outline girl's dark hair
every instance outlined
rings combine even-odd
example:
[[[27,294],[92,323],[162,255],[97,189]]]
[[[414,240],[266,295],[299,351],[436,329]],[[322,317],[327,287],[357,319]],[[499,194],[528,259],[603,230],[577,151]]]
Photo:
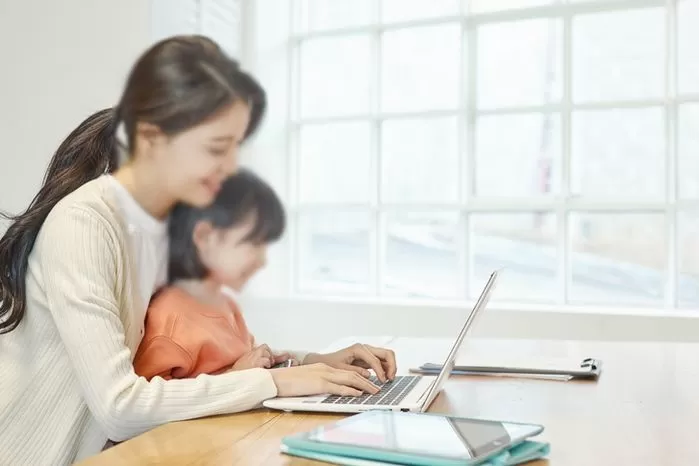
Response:
[[[283,205],[273,189],[263,180],[247,169],[240,169],[238,173],[228,178],[223,184],[213,204],[209,207],[199,208],[178,204],[171,213],[169,221],[170,251],[168,277],[171,283],[177,280],[196,279],[205,278],[209,273],[202,263],[193,240],[194,229],[199,222],[206,221],[210,222],[214,228],[224,230],[238,225],[252,218],[254,222],[252,229],[242,241],[258,244],[267,244],[277,241],[284,232],[286,221]]]
[[[250,109],[250,122],[245,134],[246,139],[256,131],[266,110],[266,93],[255,79],[241,69],[238,63],[227,56],[216,43],[202,36],[177,36],[157,43],[144,53],[132,68],[119,103],[116,107],[99,111],[82,122],[58,148],[47,169],[41,189],[24,212],[16,216],[0,213],[0,217],[12,222],[0,241],[0,334],[10,332],[18,326],[24,316],[26,305],[26,278],[28,258],[40,229],[49,212],[61,199],[87,182],[116,169],[121,152],[116,135],[118,126],[122,124],[126,137],[125,151],[133,152],[137,122],[145,122],[158,126],[166,135],[174,135],[203,122],[236,101],[246,102]]]

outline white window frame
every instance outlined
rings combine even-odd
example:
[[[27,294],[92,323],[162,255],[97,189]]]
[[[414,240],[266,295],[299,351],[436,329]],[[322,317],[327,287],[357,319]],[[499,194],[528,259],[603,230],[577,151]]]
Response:
[[[468,218],[471,213],[508,213],[546,211],[557,215],[558,285],[555,309],[622,309],[611,305],[599,306],[573,306],[567,302],[571,264],[569,260],[569,213],[575,211],[590,212],[665,213],[666,248],[669,254],[665,282],[665,308],[674,309],[678,306],[677,214],[681,211],[699,211],[699,201],[677,199],[677,118],[679,105],[689,102],[699,102],[699,95],[677,95],[677,0],[620,0],[616,2],[596,2],[538,7],[481,14],[462,14],[455,16],[299,34],[292,32],[288,40],[287,73],[288,128],[285,164],[288,168],[285,193],[289,208],[290,228],[286,276],[288,296],[298,299],[335,299],[336,294],[302,292],[297,285],[299,266],[298,220],[300,215],[311,210],[330,208],[371,212],[371,252],[370,263],[373,294],[345,297],[359,302],[376,301],[409,302],[405,300],[388,299],[380,295],[383,258],[383,214],[408,209],[414,211],[447,210],[460,211],[464,241],[460,251],[464,301],[470,301],[468,248]],[[467,183],[469,190],[458,204],[385,204],[380,202],[380,192],[376,194],[374,202],[367,204],[328,204],[299,202],[297,134],[302,124],[347,120],[372,121],[376,136],[383,120],[390,117],[411,116],[457,115],[468,133],[459,138],[460,160],[462,180],[473,180],[474,132],[476,118],[481,115],[526,112],[554,112],[561,115],[563,143],[561,187],[556,197],[538,200],[498,199],[479,199],[473,196],[473,183]],[[391,30],[453,22],[459,22],[466,50],[462,50],[462,84],[460,93],[463,106],[454,111],[395,113],[379,113],[378,95],[374,92],[372,113],[350,117],[298,119],[298,47],[302,41],[313,38],[365,33],[371,33],[373,48],[374,90],[380,87],[381,33]],[[584,109],[635,108],[653,106],[663,108],[665,113],[666,200],[655,202],[593,202],[573,198],[570,194],[571,136],[571,116],[573,111]],[[666,7],[665,68],[666,77],[664,98],[651,100],[576,104],[572,103],[571,26],[573,16],[585,13],[641,9],[649,7]],[[475,27],[483,24],[535,18],[561,18],[563,22],[563,96],[560,104],[486,110],[477,110],[475,102],[477,50]],[[374,136],[373,168],[370,178],[379,192],[380,140]],[[290,0],[290,11],[300,11],[295,6],[301,0]],[[540,309],[555,307],[543,304],[523,307]],[[294,18],[289,13],[289,30],[293,32]],[[640,312],[645,315],[649,310],[644,308]],[[461,1],[462,10],[468,1]]]

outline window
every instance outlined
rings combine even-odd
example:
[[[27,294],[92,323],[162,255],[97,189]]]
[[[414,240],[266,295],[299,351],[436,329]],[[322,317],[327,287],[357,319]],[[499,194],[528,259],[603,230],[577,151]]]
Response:
[[[478,293],[492,269],[505,269],[496,299],[531,303],[699,308],[699,48],[699,0],[294,0],[291,7],[293,28],[290,44],[289,202],[292,221],[292,265],[289,269],[294,293],[468,300]]]
[[[152,34],[154,42],[177,34],[203,34],[218,42],[228,53],[235,57],[240,57],[242,37],[240,19],[242,15],[242,10],[241,0],[151,0],[152,16]]]

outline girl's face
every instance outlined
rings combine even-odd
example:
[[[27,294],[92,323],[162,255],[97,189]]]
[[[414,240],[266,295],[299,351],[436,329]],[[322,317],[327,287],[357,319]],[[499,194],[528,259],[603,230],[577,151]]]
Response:
[[[163,180],[162,187],[175,202],[181,202],[196,207],[205,207],[212,203],[224,179],[236,172],[238,168],[238,152],[249,123],[250,110],[246,103],[238,100],[201,124],[170,137],[165,136],[156,129],[157,134],[138,139],[145,142],[147,156],[153,168]]]
[[[250,216],[249,220],[233,227],[228,229],[216,229],[207,222],[202,222],[194,229],[194,240],[197,247],[200,259],[205,268],[210,271],[210,278],[219,283],[240,292],[252,276],[266,265],[267,244],[256,244],[244,240],[254,227],[254,216]]]

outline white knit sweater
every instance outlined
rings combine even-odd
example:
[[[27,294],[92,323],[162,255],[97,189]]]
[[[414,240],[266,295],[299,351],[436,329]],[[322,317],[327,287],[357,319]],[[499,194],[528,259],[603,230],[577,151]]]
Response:
[[[113,202],[105,176],[87,184],[65,198],[54,208],[44,223],[29,259],[26,314],[18,328],[9,334],[0,335],[0,465],[65,465],[99,452],[107,440],[122,441],[167,422],[250,409],[276,395],[276,387],[268,370],[256,369],[213,376],[200,376],[195,379],[165,381],[159,378],[149,382],[133,373],[132,357],[141,339],[142,317],[146,305],[139,296],[137,280],[129,251],[128,235]]]

